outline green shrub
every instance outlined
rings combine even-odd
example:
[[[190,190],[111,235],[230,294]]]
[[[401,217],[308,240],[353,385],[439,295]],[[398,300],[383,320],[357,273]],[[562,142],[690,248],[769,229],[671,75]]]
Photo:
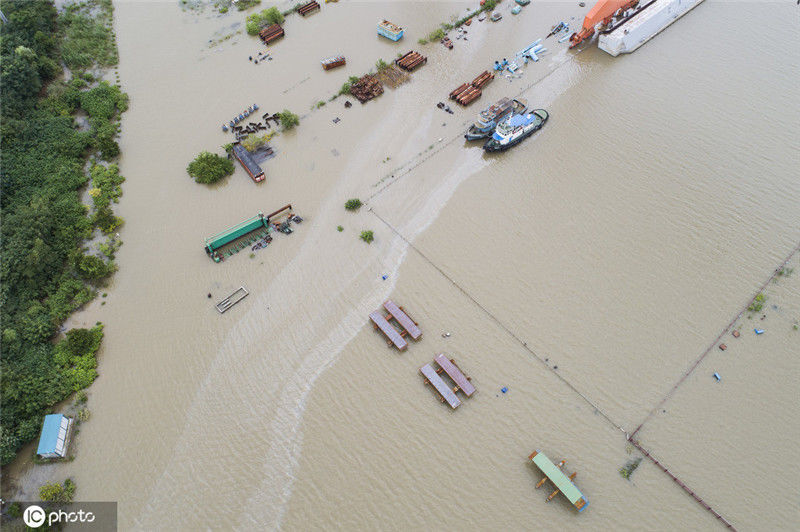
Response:
[[[206,184],[214,183],[224,177],[232,174],[234,170],[233,163],[228,159],[206,151],[203,151],[188,165],[187,170],[188,174],[195,178],[196,182]]]
[[[747,310],[752,313],[760,312],[763,308],[764,303],[767,298],[763,293],[759,293],[755,298],[751,304],[749,305]]]
[[[445,35],[445,30],[440,27],[433,31],[427,36],[427,40],[431,42],[433,42],[441,40]]]
[[[237,4],[237,8],[239,11],[243,11],[260,4],[262,0],[239,0]]]
[[[357,76],[349,76],[348,81],[343,84],[338,94],[341,95],[345,95],[350,94],[352,85],[361,79]]]
[[[630,481],[630,478],[633,473],[638,467],[642,460],[642,458],[640,457],[635,459],[628,462],[624,467],[620,468],[619,472],[622,477]]]
[[[374,241],[374,236],[373,231],[369,230],[366,230],[361,232],[360,237],[362,240],[369,244]]]
[[[244,148],[250,152],[253,152],[265,145],[269,140],[272,136],[272,133],[266,133],[262,135],[255,135],[251,134],[245,139],[241,143]]]
[[[345,206],[346,210],[354,211],[359,209],[362,205],[362,204],[361,200],[357,198],[352,198],[354,199],[350,199],[345,202]]]
[[[22,510],[20,502],[14,502],[9,505],[7,512],[10,518],[16,519],[22,517]]]
[[[339,225],[338,224],[337,229],[338,232],[342,232],[344,230],[343,226]]]
[[[299,124],[299,118],[297,115],[286,109],[285,108],[282,112],[278,113],[281,125],[284,130],[290,130]]]
[[[376,68],[378,72],[380,72],[384,70],[390,66],[390,65],[383,60],[384,59],[379,59],[376,63]]]
[[[69,478],[64,481],[63,485],[56,483],[48,483],[41,486],[39,490],[39,495],[42,501],[65,503],[72,501],[76,487],[73,481]]]

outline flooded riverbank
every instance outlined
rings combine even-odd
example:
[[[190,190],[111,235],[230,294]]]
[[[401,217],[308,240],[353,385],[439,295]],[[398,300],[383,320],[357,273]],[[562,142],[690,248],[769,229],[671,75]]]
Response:
[[[547,33],[551,24],[587,11],[575,4],[533,4],[497,23],[475,22],[451,52],[437,43],[421,47],[415,41],[468,3],[327,3],[313,17],[287,17],[285,37],[270,48],[274,59],[258,66],[247,60],[263,46],[243,35],[209,48],[207,43],[245,17],[234,12],[222,17],[181,11],[177,3],[115,3],[121,78],[132,102],[122,127],[124,189],[121,264],[104,307],[90,306],[80,317],[106,323],[99,378],[89,392],[92,419],[81,428],[74,461],[59,468],[79,485],[78,500],[118,500],[121,529],[209,528],[368,529],[529,527],[533,521],[546,528],[713,528],[714,518],[646,461],[627,482],[617,472],[632,457],[622,429],[632,432],[800,238],[796,87],[799,41],[786,5],[732,5],[708,0],[631,56],[612,58],[592,46],[577,55],[558,44],[518,79],[495,78],[479,101],[450,115],[435,107],[452,89]],[[710,419],[686,405],[730,405],[755,424],[764,403],[732,399],[756,395],[780,402],[797,381],[796,364],[750,383],[742,361],[717,384],[704,367],[641,435],[644,442],[737,525],[759,527],[740,511],[742,492],[715,487],[748,479],[757,486],[789,482],[799,466],[788,451],[800,424],[795,414],[781,419],[787,436],[776,442],[786,463],[744,469],[741,457],[762,451],[755,429],[727,435],[722,453],[714,433],[700,438]],[[271,113],[287,108],[303,116],[297,129],[274,139],[276,157],[265,163],[266,181],[257,187],[241,169],[216,187],[202,187],[186,176],[185,167],[197,152],[229,142],[219,125],[254,101]],[[543,130],[503,155],[491,156],[460,137],[480,110],[501,97],[520,95],[552,115]],[[304,221],[291,236],[277,235],[269,248],[214,265],[202,250],[203,239],[235,222],[291,203]],[[312,112],[311,105],[334,94],[347,78],[410,49],[421,49],[430,59],[408,82],[367,104],[345,109],[341,97]],[[417,370],[443,350],[471,375],[479,392],[453,413],[438,403]],[[592,506],[578,517],[563,499],[545,505],[538,474],[525,459],[535,448],[566,462]],[[390,296],[411,311],[426,335],[400,355],[367,326],[367,315]],[[763,497],[758,511],[777,529],[792,522],[793,508]],[[789,323],[769,340],[770,356],[786,360],[798,347]],[[741,48],[738,30],[778,25],[763,46]],[[376,37],[374,23],[383,17],[407,27],[399,44]],[[243,283],[251,296],[222,316],[212,305]],[[348,67],[324,73],[317,61],[334,53],[347,55]],[[789,277],[779,306],[791,317],[799,296]],[[358,213],[345,213],[342,203],[351,196],[368,200]],[[376,234],[371,246],[356,237],[367,228]],[[747,337],[743,353],[757,349]]]

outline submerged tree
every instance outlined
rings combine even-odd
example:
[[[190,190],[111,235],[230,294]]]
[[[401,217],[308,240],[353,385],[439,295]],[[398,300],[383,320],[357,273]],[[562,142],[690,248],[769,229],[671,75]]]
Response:
[[[203,151],[188,165],[187,170],[188,174],[195,178],[196,182],[200,183],[209,184],[214,183],[224,177],[232,174],[234,170],[233,164],[229,159],[211,153],[207,151]]]
[[[284,109],[284,111],[278,114],[281,124],[282,128],[285,130],[289,130],[299,124],[299,117],[287,109]]]

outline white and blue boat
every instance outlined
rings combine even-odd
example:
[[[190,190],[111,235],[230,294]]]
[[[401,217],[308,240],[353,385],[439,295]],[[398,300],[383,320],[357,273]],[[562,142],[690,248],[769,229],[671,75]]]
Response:
[[[536,109],[529,113],[513,115],[500,123],[491,137],[483,146],[484,150],[491,152],[498,151],[503,151],[517,144],[538,130],[545,124],[549,117],[548,112],[543,109]]]
[[[498,123],[513,114],[523,114],[528,107],[524,100],[512,100],[508,98],[502,98],[501,100],[481,112],[477,121],[470,127],[465,135],[465,139],[469,141],[482,139],[492,135]]]

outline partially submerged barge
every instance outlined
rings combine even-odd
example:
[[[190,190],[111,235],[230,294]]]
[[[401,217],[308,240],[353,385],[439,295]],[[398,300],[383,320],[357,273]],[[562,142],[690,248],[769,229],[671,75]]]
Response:
[[[346,64],[346,58],[341,55],[337,55],[322,60],[321,63],[324,70],[330,70],[342,66]]]
[[[266,216],[260,212],[255,216],[241,222],[218,234],[205,239],[204,249],[211,259],[220,263],[225,257],[247,248],[252,244],[262,239],[269,243],[273,238],[268,234],[275,229],[290,235],[292,231],[289,225],[291,221],[299,222],[303,220],[292,213],[292,205],[289,204]]]
[[[236,159],[250,176],[254,182],[259,183],[265,180],[265,173],[257,163],[248,150],[240,144],[233,144],[233,154]]]
[[[401,27],[392,23],[387,20],[383,20],[383,21],[379,23],[377,27],[377,31],[378,35],[382,36],[396,42],[402,38],[404,34],[404,29]]]

